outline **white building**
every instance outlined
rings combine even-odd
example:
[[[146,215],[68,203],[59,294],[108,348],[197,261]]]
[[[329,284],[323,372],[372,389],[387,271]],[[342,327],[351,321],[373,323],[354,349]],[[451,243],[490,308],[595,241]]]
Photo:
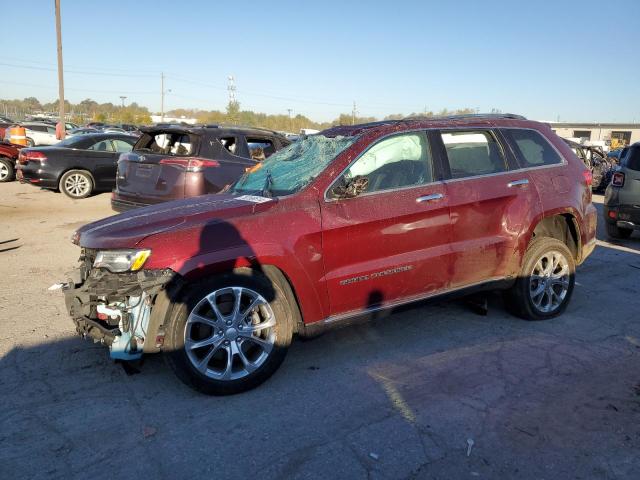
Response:
[[[151,119],[153,123],[185,123],[191,125],[197,124],[197,120],[194,118],[188,118],[184,116],[178,117],[173,117],[165,115],[163,118],[159,115],[151,115]]]
[[[640,141],[640,124],[636,123],[570,123],[548,122],[551,127],[560,137],[582,139],[583,142],[589,141],[594,142],[602,141],[613,149]]]

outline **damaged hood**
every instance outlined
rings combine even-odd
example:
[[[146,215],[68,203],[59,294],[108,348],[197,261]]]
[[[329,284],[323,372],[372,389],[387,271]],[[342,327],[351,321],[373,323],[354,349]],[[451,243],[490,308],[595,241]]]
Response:
[[[176,229],[187,228],[210,222],[217,219],[224,220],[250,215],[270,209],[277,203],[277,199],[248,195],[215,194],[158,204],[133,210],[87,224],[74,233],[73,242],[83,247],[94,249],[119,248],[132,248],[148,237]]]

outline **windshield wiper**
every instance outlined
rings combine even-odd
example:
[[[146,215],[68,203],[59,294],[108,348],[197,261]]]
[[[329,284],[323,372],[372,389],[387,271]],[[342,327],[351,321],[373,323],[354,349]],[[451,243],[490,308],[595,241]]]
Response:
[[[273,184],[273,179],[270,170],[267,170],[265,181],[261,193],[261,195],[267,198],[272,198],[272,193],[271,189]]]

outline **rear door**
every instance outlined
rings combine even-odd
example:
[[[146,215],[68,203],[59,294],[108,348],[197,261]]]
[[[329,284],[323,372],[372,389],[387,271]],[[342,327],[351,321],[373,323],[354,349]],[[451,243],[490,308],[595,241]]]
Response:
[[[448,199],[445,184],[441,181],[427,135],[423,132],[408,132],[380,139],[359,156],[328,190],[322,205],[322,243],[331,315],[376,308],[381,305],[417,298],[448,287],[450,229]],[[336,189],[355,179],[366,179],[368,186],[364,192],[353,198],[335,198]]]
[[[157,202],[175,199],[184,198],[186,170],[190,159],[195,158],[200,144],[200,136],[196,134],[171,131],[157,131],[149,133],[145,133],[136,144],[132,152],[128,154],[121,155],[118,164],[118,173],[117,188],[119,193],[134,198],[138,197]]]
[[[452,288],[459,288],[502,278],[518,270],[519,256],[514,255],[520,235],[529,224],[531,216],[538,211],[537,193],[526,172],[515,170],[514,160],[508,151],[499,133],[490,129],[440,130],[440,146],[447,161],[449,179],[447,183],[452,228]]]

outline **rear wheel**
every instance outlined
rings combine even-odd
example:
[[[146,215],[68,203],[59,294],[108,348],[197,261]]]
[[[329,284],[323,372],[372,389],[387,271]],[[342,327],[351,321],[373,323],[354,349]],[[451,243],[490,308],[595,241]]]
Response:
[[[88,197],[93,192],[93,182],[89,173],[82,170],[70,170],[63,175],[59,184],[59,189],[69,197],[75,199],[80,199]]]
[[[616,225],[612,223],[606,222],[606,228],[608,236],[615,239],[628,239],[634,230],[621,228]]]
[[[508,309],[514,314],[527,320],[543,320],[552,318],[563,313],[567,306],[573,291],[575,280],[575,263],[572,253],[564,243],[556,239],[547,237],[539,237],[532,242],[524,255],[521,272],[513,287],[505,293],[505,302]]]
[[[15,173],[13,163],[9,159],[5,158],[0,158],[0,183],[13,181],[15,177]]]
[[[186,384],[204,393],[214,395],[228,395],[252,389],[266,380],[276,371],[283,361],[292,338],[293,315],[281,288],[260,273],[247,269],[192,284],[181,301],[174,307],[164,350],[167,361],[179,378]]]

